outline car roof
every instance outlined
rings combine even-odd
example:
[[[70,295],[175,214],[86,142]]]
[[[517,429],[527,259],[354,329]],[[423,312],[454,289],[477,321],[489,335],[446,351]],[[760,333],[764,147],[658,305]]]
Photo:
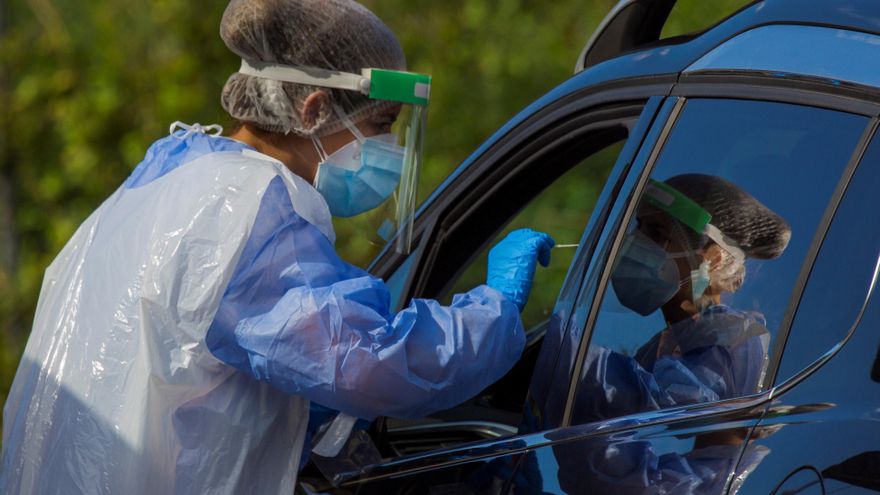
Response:
[[[838,35],[835,31],[843,30],[861,33],[871,37],[878,35],[877,40],[870,39],[864,44],[875,46],[880,55],[880,29],[880,3],[876,0],[763,0],[750,4],[716,25],[700,33],[666,40],[653,41],[584,69],[531,104],[507,122],[466,159],[434,192],[424,205],[430,204],[451,183],[481,155],[515,127],[546,106],[579,90],[621,80],[664,76],[676,78],[690,69],[697,70],[701,67],[695,65],[701,59],[738,36],[753,30],[772,27],[780,30],[768,32],[762,40],[785,39],[784,27],[798,26],[824,28],[829,39]],[[828,79],[828,74],[804,63],[797,74]],[[876,83],[865,79],[853,81],[880,90],[880,67],[875,71],[863,68],[862,73],[877,73]],[[622,0],[622,2],[664,2],[671,11],[674,0]],[[754,54],[754,45],[744,44],[739,51],[748,55]],[[733,69],[749,69],[745,67],[729,67]],[[822,38],[813,41],[821,45]],[[736,55],[737,50],[727,50]],[[773,71],[773,66],[763,70]],[[874,58],[880,63],[880,56]]]
[[[613,59],[621,63],[631,64],[635,60],[640,62],[640,70],[648,70],[653,73],[671,73],[680,72],[709,51],[739,34],[761,26],[789,24],[833,28],[880,35],[880,4],[875,0],[821,0],[815,1],[793,0],[765,0],[753,2],[714,26],[698,33],[658,41],[659,29],[655,26],[646,28],[657,34],[651,39],[626,40],[616,33],[607,33],[621,46],[630,47],[627,53],[604,53],[598,58],[602,60]],[[657,13],[661,23],[665,20],[676,0],[622,0],[598,29],[608,31],[607,25],[613,21],[612,17],[619,14],[620,4],[664,4],[667,8]],[[583,70],[585,56],[591,49],[591,45],[599,44],[601,40],[594,35],[581,55],[576,72]],[[663,57],[655,57],[651,64],[642,63],[648,54],[662,51]],[[645,25],[645,19],[638,19]]]

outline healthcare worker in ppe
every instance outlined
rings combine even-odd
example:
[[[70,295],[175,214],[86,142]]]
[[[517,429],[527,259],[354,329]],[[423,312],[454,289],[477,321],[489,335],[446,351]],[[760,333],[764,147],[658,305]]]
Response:
[[[397,202],[406,203],[417,164],[431,79],[406,72],[403,52],[391,31],[367,9],[350,0],[232,0],[223,17],[220,37],[242,60],[241,71],[231,76],[222,91],[222,106],[241,124],[230,138],[212,134],[213,127],[177,125],[171,135],[154,143],[130,177],[85,221],[46,272],[34,326],[5,407],[0,493],[292,493],[307,434],[310,400],[347,418],[418,417],[459,404],[502,376],[518,360],[525,341],[519,313],[527,300],[536,262],[548,263],[552,239],[529,230],[514,232],[491,251],[488,284],[456,296],[448,307],[431,300],[414,300],[398,314],[391,312],[389,291],[382,281],[338,258],[330,214],[351,215],[372,209],[397,190]],[[388,134],[402,105],[416,106],[403,145]],[[395,241],[405,252],[409,218],[399,217]]]
[[[667,324],[631,356],[597,345],[590,346],[582,374],[574,414],[580,423],[680,405],[707,402],[757,393],[767,362],[770,337],[763,314],[751,311],[741,311],[722,304],[722,295],[738,290],[745,281],[745,258],[773,259],[780,256],[788,245],[792,231],[784,220],[739,187],[719,177],[700,174],[685,174],[670,178],[664,182],[650,181],[637,210],[635,224],[624,240],[611,277],[611,288],[620,304],[642,316],[647,316],[659,310]],[[600,313],[597,329],[602,325]]]

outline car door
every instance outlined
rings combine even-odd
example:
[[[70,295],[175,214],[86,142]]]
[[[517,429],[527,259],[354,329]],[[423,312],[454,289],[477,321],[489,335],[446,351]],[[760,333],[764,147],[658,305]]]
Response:
[[[576,306],[556,337],[561,341],[559,356],[546,375],[536,372],[527,411],[535,441],[521,456],[513,480],[516,489],[531,493],[723,493],[736,490],[747,476],[774,454],[753,435],[772,398],[772,379],[760,379],[754,389],[730,389],[708,378],[713,367],[698,362],[703,349],[724,348],[720,342],[679,342],[676,354],[662,356],[672,363],[685,363],[674,376],[698,375],[678,382],[660,376],[654,360],[642,361],[646,344],[667,324],[656,312],[646,316],[633,314],[617,297],[611,280],[625,236],[631,231],[648,179],[665,180],[687,173],[714,175],[731,181],[784,217],[791,224],[792,238],[783,255],[775,259],[746,261],[743,284],[722,302],[752,312],[760,312],[769,342],[753,366],[766,377],[774,376],[785,339],[823,239],[873,127],[872,110],[821,92],[806,95],[780,91],[772,85],[730,74],[724,78],[677,86],[668,119],[657,123],[650,132],[657,135],[656,145],[642,148],[634,170],[623,187],[585,275]],[[682,392],[670,403],[661,404],[638,400],[650,394],[652,384],[665,391],[673,383],[679,392],[700,389],[695,385],[711,383],[706,396],[697,400]],[[816,303],[815,310],[829,312],[834,306]],[[824,108],[812,106],[820,100]]]
[[[671,83],[633,88],[599,91],[587,90],[564,101],[547,105],[522,123],[476,161],[454,175],[454,180],[424,206],[417,225],[418,247],[409,257],[396,259],[392,265],[380,258],[373,268],[375,274],[384,274],[400,306],[412,296],[446,299],[456,292],[484,282],[486,250],[513,227],[528,226],[567,238],[558,242],[576,244],[581,231],[609,206],[604,184],[609,174],[619,176],[631,162],[657,110],[660,99],[651,95],[669,90]],[[493,474],[480,482],[471,477],[480,470],[481,461],[472,462],[444,449],[469,441],[484,441],[472,448],[495,451],[499,437],[515,436],[522,416],[522,405],[549,315],[559,296],[578,289],[578,268],[570,269],[577,248],[571,247],[554,251],[552,265],[538,274],[531,301],[523,316],[527,331],[527,349],[518,366],[499,382],[466,404],[415,422],[386,417],[375,423],[373,433],[385,461],[343,484],[339,491],[421,493],[429,486],[442,486],[494,491],[505,476]],[[312,489],[329,489],[306,472],[301,478]],[[564,200],[580,205],[568,213],[560,205]],[[436,472],[432,467],[450,464],[452,458],[461,460],[453,466]]]

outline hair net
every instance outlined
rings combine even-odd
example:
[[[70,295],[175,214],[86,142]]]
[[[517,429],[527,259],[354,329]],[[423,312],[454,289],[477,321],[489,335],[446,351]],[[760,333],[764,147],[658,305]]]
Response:
[[[358,73],[364,68],[405,69],[405,57],[399,42],[387,26],[365,7],[351,0],[232,0],[226,8],[221,22],[220,35],[229,49],[246,60]],[[225,110],[234,118],[272,132],[294,133],[304,136],[324,136],[341,130],[344,126],[332,107],[336,105],[352,120],[356,122],[396,103],[372,100],[358,92],[282,82],[236,73],[231,75],[223,89],[221,102]],[[330,97],[330,105],[324,105],[314,125],[307,128],[300,118],[305,99],[315,91],[325,91]]]
[[[791,229],[786,221],[735,184],[716,176],[701,174],[683,174],[668,179],[664,182],[697,203],[712,216],[711,223],[727,237],[735,242],[748,258],[772,259],[781,255],[786,248],[791,237]],[[722,260],[711,267],[711,285],[717,289],[729,292],[735,291],[742,285],[745,275],[745,265],[730,253],[723,251]],[[691,231],[676,221],[672,221],[677,237],[684,237],[692,249],[704,248],[711,242],[706,236]],[[665,218],[673,219],[664,213]]]

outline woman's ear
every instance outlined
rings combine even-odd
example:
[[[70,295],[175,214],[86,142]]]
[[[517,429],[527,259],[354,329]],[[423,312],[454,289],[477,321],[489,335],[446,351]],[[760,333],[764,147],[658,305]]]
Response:
[[[713,272],[719,268],[724,256],[722,249],[717,244],[712,244],[701,252],[705,260],[708,261],[709,265],[710,280],[715,281],[711,279]],[[707,301],[714,301],[720,297],[721,291],[717,286],[717,284],[711,282],[705,290],[701,298],[707,300],[705,301],[701,301],[700,306],[704,306]]]
[[[703,250],[703,256],[709,263],[710,274],[714,270],[718,269],[720,265],[724,258],[724,252],[722,248],[716,244],[711,244],[709,247]]]
[[[319,90],[312,93],[307,97],[303,104],[303,108],[301,114],[302,127],[307,130],[311,130],[319,123],[321,115],[326,114],[330,108],[330,99],[328,94],[324,91]]]

